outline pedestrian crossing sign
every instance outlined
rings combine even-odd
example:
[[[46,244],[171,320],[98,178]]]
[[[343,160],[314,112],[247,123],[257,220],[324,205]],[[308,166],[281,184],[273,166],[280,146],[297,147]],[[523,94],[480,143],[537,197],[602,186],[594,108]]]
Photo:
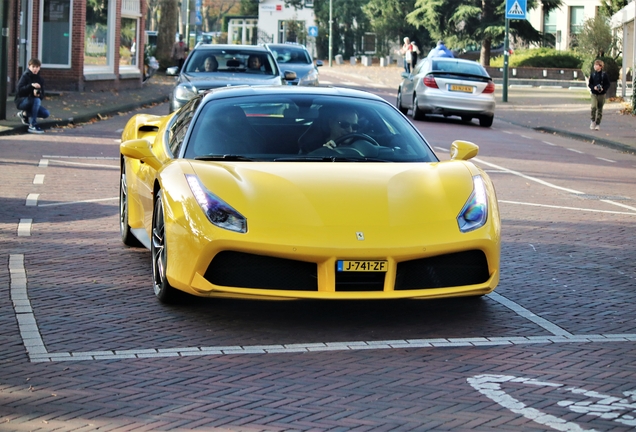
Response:
[[[506,0],[506,19],[526,19],[527,0]]]

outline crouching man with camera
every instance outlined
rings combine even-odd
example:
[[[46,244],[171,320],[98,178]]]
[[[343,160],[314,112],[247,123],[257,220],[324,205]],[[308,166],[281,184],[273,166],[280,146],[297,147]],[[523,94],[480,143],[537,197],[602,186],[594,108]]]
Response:
[[[608,75],[603,71],[604,63],[602,60],[595,60],[594,65],[594,71],[590,76],[588,86],[591,92],[591,118],[590,129],[595,130],[600,130],[600,125],[603,113],[603,108],[605,101],[605,95],[609,89],[610,83]]]
[[[18,83],[18,87],[15,98],[16,105],[19,111],[17,115],[21,120],[23,124],[28,125],[28,133],[42,134],[43,130],[37,125],[37,118],[46,118],[50,115],[49,111],[42,106],[41,102],[44,97],[44,84],[42,79],[39,75],[41,64],[40,60],[35,58],[28,61],[28,69],[21,77]]]

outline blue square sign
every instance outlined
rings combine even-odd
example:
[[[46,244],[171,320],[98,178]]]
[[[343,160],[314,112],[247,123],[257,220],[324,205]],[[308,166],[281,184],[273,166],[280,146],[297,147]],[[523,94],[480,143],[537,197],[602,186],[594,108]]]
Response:
[[[527,0],[506,0],[506,19],[517,19],[521,20],[523,19],[527,19],[526,15],[527,9]]]

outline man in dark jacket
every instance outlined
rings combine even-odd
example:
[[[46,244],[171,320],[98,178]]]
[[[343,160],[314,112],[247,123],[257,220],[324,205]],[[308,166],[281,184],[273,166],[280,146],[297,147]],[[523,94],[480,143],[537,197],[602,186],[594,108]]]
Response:
[[[603,71],[604,63],[601,59],[594,62],[594,71],[591,75],[588,82],[588,86],[591,92],[591,118],[590,129],[595,130],[600,130],[600,125],[602,118],[603,107],[605,102],[605,95],[609,89],[610,83],[608,75]]]
[[[28,132],[31,133],[42,134],[43,130],[37,125],[37,117],[46,118],[50,115],[49,111],[42,106],[41,102],[44,97],[44,84],[42,79],[39,75],[41,64],[40,60],[35,58],[28,61],[28,69],[21,77],[18,83],[18,87],[15,98],[16,107],[20,110],[17,115],[25,125],[29,125]]]

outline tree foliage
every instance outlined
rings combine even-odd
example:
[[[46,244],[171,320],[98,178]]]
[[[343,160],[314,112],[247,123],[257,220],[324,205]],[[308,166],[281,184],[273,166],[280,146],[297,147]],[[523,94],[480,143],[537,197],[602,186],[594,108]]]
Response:
[[[472,45],[481,46],[480,64],[487,66],[490,62],[490,45],[503,43],[505,33],[505,2],[500,0],[417,0],[413,11],[407,15],[407,21],[415,26],[427,28],[433,38],[445,41],[448,46],[454,49],[460,49]],[[510,20],[510,36],[518,37],[528,42],[539,42],[542,37],[541,33],[532,27],[527,20]],[[562,0],[543,0],[542,6],[545,13],[560,6]],[[527,9],[532,9],[538,4],[537,0],[528,0]]]
[[[416,0],[370,0],[362,8],[368,19],[370,24],[378,38],[378,53],[385,55],[391,54],[391,48],[396,48],[400,46],[403,37],[408,37],[418,45],[421,49],[432,45],[430,36],[428,32],[425,28],[419,28],[407,22],[406,17],[409,11],[413,10]]]
[[[359,44],[364,34],[372,29],[368,19],[362,8],[369,0],[332,0],[333,36],[333,55],[340,54],[346,57],[357,55],[360,48]],[[316,39],[317,57],[328,58],[329,22],[329,0],[314,0],[314,12],[316,24],[319,29],[319,35]],[[304,0],[285,0],[286,5],[300,9],[304,8]]]
[[[614,51],[617,45],[617,38],[613,35],[609,20],[604,16],[598,15],[585,21],[582,28],[581,33],[577,35],[577,50],[590,57],[603,56]]]
[[[629,3],[629,0],[601,0],[599,10],[600,14],[606,17],[610,17],[619,11]]]

